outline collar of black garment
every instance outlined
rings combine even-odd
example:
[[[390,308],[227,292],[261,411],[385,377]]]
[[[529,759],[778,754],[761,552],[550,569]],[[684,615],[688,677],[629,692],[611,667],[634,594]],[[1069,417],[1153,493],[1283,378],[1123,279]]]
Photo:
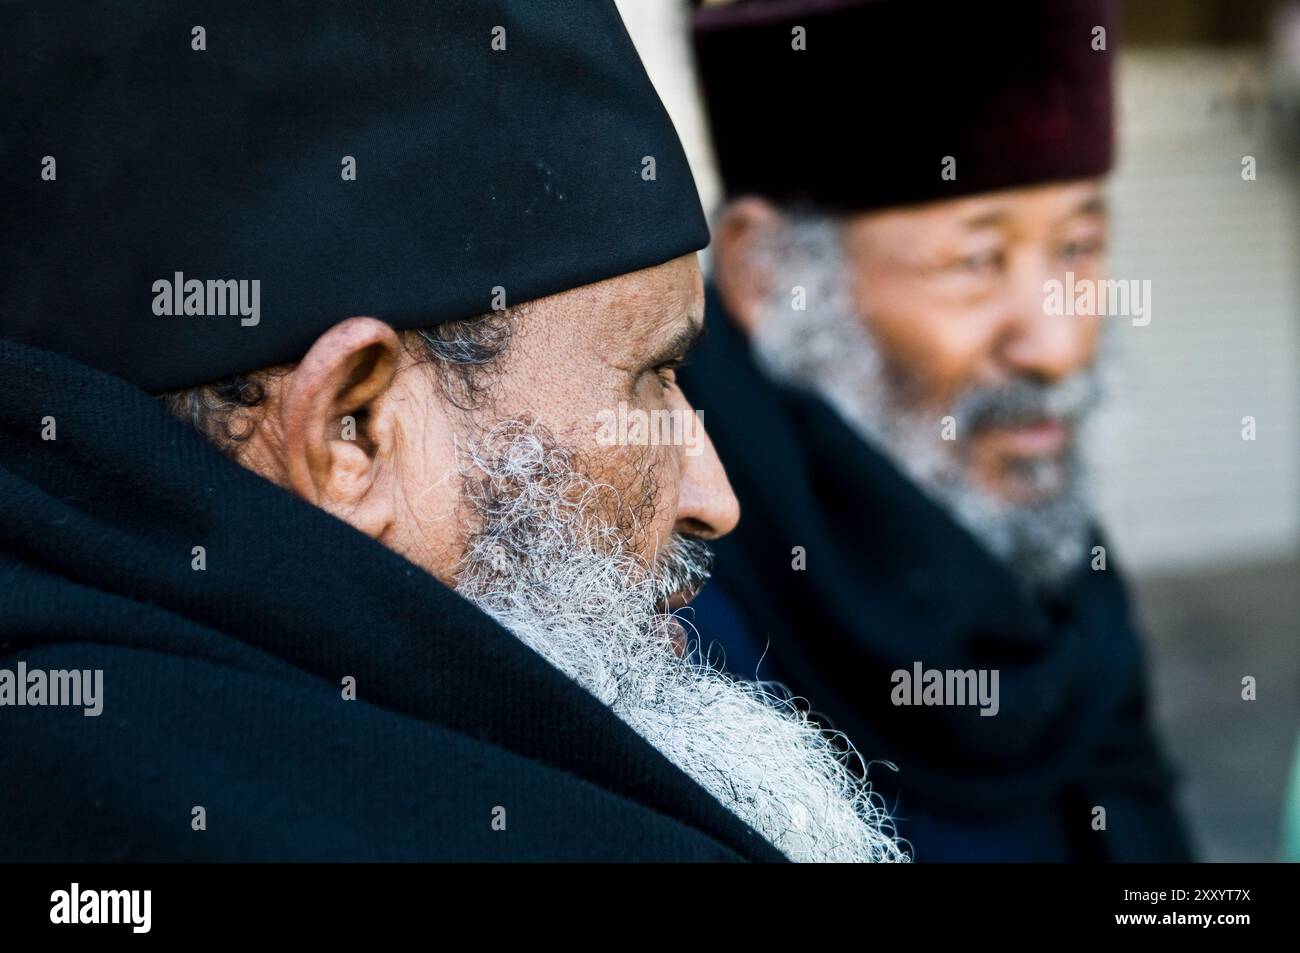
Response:
[[[124,644],[302,679],[318,679],[323,691],[337,693],[342,675],[354,675],[371,703],[434,723],[581,777],[701,831],[746,858],[779,861],[779,853],[574,682],[549,665],[481,611],[399,555],[224,457],[141,389],[55,353],[0,340],[0,496],[7,500],[0,521],[0,544],[7,557],[40,565],[82,591],[161,608],[178,621],[174,628],[111,635]],[[38,632],[6,633],[6,649],[62,640],[91,641],[108,637],[89,626],[70,632],[51,625]],[[192,568],[201,545],[205,569]]]

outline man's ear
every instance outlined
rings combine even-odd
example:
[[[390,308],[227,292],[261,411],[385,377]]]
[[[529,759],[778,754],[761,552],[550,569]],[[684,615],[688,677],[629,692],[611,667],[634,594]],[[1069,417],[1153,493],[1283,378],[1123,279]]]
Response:
[[[402,350],[398,336],[388,324],[372,318],[357,317],[340,322],[322,335],[283,382],[278,408],[288,486],[300,496],[377,539],[395,520],[396,510],[392,493],[385,492],[383,474],[390,473],[398,435],[389,398]]]
[[[782,214],[771,202],[758,197],[743,197],[728,203],[716,221],[713,236],[713,250],[715,281],[723,302],[734,323],[747,335],[751,335],[757,327],[762,311],[762,305],[772,292],[773,276],[766,256],[759,253],[765,243],[770,242],[785,224]]]

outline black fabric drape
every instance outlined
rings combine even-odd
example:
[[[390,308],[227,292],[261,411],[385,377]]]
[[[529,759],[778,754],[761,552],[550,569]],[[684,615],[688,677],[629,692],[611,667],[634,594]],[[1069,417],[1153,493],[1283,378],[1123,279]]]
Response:
[[[333,859],[550,860],[777,860],[775,850],[585,692],[466,601],[400,556],[225,458],[135,386],[51,352],[0,342],[0,669],[103,669],[103,713],[87,718],[81,708],[1,707],[0,725],[6,777],[0,785],[0,860]],[[195,806],[206,809],[206,831],[190,829]],[[342,680],[355,677],[357,701],[342,700]],[[195,546],[205,547],[206,569],[191,568]],[[492,829],[496,807],[505,808],[506,830]],[[51,418],[57,439],[41,439]]]

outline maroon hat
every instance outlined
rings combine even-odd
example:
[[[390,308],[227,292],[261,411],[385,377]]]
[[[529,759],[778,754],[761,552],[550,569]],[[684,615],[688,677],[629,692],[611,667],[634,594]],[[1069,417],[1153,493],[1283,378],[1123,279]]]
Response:
[[[1112,102],[1113,4],[1108,0],[1000,0],[984,3],[935,0],[735,0],[699,7],[692,12],[693,39],[723,184],[728,198],[753,193],[781,203],[801,203],[830,210],[853,211],[930,201],[1051,181],[1099,175],[1109,170],[1113,160]],[[796,49],[797,27],[802,27],[805,49]]]

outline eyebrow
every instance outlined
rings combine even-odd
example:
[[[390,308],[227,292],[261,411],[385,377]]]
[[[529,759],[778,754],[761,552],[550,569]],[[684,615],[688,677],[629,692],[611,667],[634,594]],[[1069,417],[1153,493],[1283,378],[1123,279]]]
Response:
[[[1000,209],[996,209],[979,213],[961,222],[961,227],[971,230],[984,229],[1000,225],[1007,219],[1007,211]]]
[[[1102,215],[1106,214],[1108,210],[1108,206],[1104,195],[1095,195],[1084,202],[1073,212],[1073,216]]]
[[[688,317],[685,325],[681,327],[653,353],[648,362],[649,366],[656,366],[682,359],[699,344],[704,332],[704,323]]]

